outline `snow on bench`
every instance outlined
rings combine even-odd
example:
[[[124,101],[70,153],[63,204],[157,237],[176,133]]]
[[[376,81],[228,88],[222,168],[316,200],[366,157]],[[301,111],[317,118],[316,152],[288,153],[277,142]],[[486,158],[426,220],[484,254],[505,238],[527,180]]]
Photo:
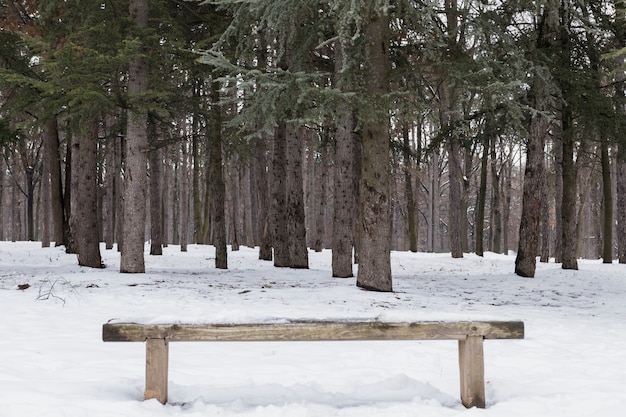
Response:
[[[146,342],[146,376],[145,399],[156,399],[165,405],[168,395],[168,351],[170,342],[187,341],[238,341],[358,341],[381,340],[458,340],[461,395],[462,404],[468,408],[472,407],[485,408],[484,358],[483,347],[483,339],[524,339],[524,322],[518,321],[406,322],[303,320],[260,323],[219,324],[149,324],[110,322],[103,325],[103,342]]]

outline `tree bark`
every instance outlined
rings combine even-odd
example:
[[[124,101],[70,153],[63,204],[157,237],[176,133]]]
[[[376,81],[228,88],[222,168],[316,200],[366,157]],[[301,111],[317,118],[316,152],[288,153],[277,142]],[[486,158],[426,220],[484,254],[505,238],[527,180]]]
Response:
[[[563,156],[563,189],[561,214],[562,224],[562,268],[577,270],[577,223],[576,198],[577,186],[576,171],[574,161],[574,149],[575,145],[573,135],[573,124],[571,110],[566,106],[563,110],[562,120]]]
[[[256,191],[258,209],[259,247],[259,260],[272,261],[272,243],[268,205],[269,205],[268,175],[267,141],[265,134],[262,134],[262,138],[258,139],[255,145],[255,153],[254,168],[256,172]]]
[[[534,111],[531,115],[528,141],[526,147],[526,165],[525,169],[523,191],[518,248],[515,264],[515,273],[523,277],[534,277],[536,268],[536,257],[539,253],[540,237],[541,194],[544,172],[544,153],[545,141],[549,131],[549,124],[545,112],[549,110],[549,101],[550,93],[548,83],[544,78],[545,74],[540,75],[535,74],[530,93],[531,104]],[[540,21],[538,30],[537,49],[548,52],[553,45],[553,36],[556,30],[555,25],[555,13],[558,13],[558,6],[556,0],[552,0],[543,11]],[[536,72],[545,72],[548,68],[538,63]]]
[[[188,145],[186,140],[181,143],[181,150],[180,154],[181,158],[180,183],[180,240],[181,252],[187,252],[188,248],[189,234],[189,221],[190,209],[189,198],[190,200],[189,191],[189,170]]]
[[[227,269],[228,265],[226,235],[226,221],[224,209],[225,205],[225,188],[223,170],[222,143],[222,119],[220,101],[219,85],[218,81],[213,80],[211,83],[211,105],[209,130],[208,134],[210,141],[210,168],[211,188],[213,213],[213,244],[216,250],[215,267],[218,269]]]
[[[478,194],[478,201],[475,222],[475,231],[476,229],[475,237],[476,243],[475,253],[479,256],[484,256],[484,232],[485,210],[487,194],[487,175],[488,171],[487,167],[488,163],[490,149],[489,148],[489,140],[488,136],[484,136],[482,154],[480,176],[480,184]]]
[[[365,97],[368,102],[367,110],[370,114],[360,120],[363,126],[362,145],[362,166],[360,186],[360,228],[359,265],[357,277],[357,286],[368,290],[383,291],[392,291],[392,280],[390,260],[391,242],[389,157],[390,153],[389,136],[389,117],[388,108],[384,105],[389,88],[390,56],[389,57],[390,20],[383,10],[371,10],[366,22],[364,31],[365,55]]]
[[[409,136],[409,125],[407,120],[402,127],[404,163],[403,169],[404,173],[405,191],[407,208],[407,234],[409,246],[409,251],[416,253],[418,250],[418,230],[417,207],[413,191],[413,180],[412,176],[413,168],[413,160],[412,149]]]
[[[163,221],[162,208],[162,169],[161,148],[152,148],[149,153],[150,183],[150,219],[151,225],[150,229],[151,239],[150,255],[163,255],[162,244],[163,240],[162,225]],[[153,140],[153,147],[155,144],[155,140]],[[150,126],[154,127],[153,122]]]
[[[304,127],[297,127],[290,122],[287,126],[287,146],[286,150],[287,154],[287,221],[289,245],[289,266],[292,268],[308,268],[309,266],[306,237],[303,184],[302,163],[303,138],[305,135]]]
[[[354,132],[354,117],[349,108],[340,110],[339,123],[335,136],[334,193],[333,235],[332,250],[332,277],[346,278],[354,276],[352,267],[353,263],[354,229],[355,219],[354,213],[357,204],[354,178],[356,174],[354,164],[355,143]]]
[[[613,202],[611,176],[611,166],[609,156],[609,147],[606,140],[602,140],[601,147],[602,182],[603,197],[602,240],[602,253],[603,263],[612,263],[613,259]]]
[[[90,130],[85,134],[78,134],[78,129],[72,136],[72,140],[74,167],[72,174],[74,178],[72,185],[76,187],[73,192],[71,223],[72,235],[76,240],[78,252],[78,265],[96,268],[103,267],[99,248],[98,229],[98,197],[97,192],[98,188],[97,177],[97,141],[99,125],[97,121],[92,121]]]
[[[59,246],[64,244],[63,226],[64,222],[63,189],[62,183],[60,154],[60,144],[56,117],[51,117],[46,123],[45,131],[46,137],[46,152],[48,156],[50,183],[50,204],[52,228],[51,239],[55,242],[55,246]]]
[[[148,69],[146,59],[139,54],[132,62],[129,70],[128,87],[128,92],[131,98],[131,107],[128,112],[127,121],[127,133],[125,175],[124,206],[123,248],[120,263],[120,272],[127,273],[145,273],[144,253],[146,216],[147,160],[148,143],[147,138],[147,114],[138,97],[147,90]],[[130,0],[129,11],[133,21],[138,26],[143,28],[148,26],[148,0]]]
[[[286,122],[279,121],[275,129],[274,136],[272,155],[271,186],[271,207],[272,243],[274,251],[274,267],[289,267],[290,263],[288,241],[288,228],[285,220],[287,217],[287,201],[286,166],[287,162],[286,149]]]
[[[626,144],[619,144],[616,161],[617,165],[617,185],[616,189],[617,205],[617,222],[616,231],[618,250],[618,259],[620,264],[626,264]]]

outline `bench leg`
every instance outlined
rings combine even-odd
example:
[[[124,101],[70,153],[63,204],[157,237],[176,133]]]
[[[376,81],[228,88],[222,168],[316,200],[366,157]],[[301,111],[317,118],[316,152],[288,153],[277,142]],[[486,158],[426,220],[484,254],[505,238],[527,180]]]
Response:
[[[165,339],[146,339],[146,375],[145,398],[146,400],[155,398],[164,405],[167,401],[168,391],[168,341]]]
[[[459,340],[459,347],[460,382],[461,388],[461,400],[464,406],[468,408],[474,407],[481,408],[485,408],[484,360],[483,343],[483,336],[468,336],[466,340]]]

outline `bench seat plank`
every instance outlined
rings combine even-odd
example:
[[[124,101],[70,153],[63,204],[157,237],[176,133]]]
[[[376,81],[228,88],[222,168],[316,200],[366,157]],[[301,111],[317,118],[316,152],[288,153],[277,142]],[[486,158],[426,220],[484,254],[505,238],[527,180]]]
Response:
[[[148,325],[133,323],[107,323],[103,325],[103,341],[143,342],[149,339],[166,339],[170,341],[310,341],[359,340],[464,340],[469,336],[481,336],[485,339],[522,339],[524,335],[524,324],[520,321],[496,322],[403,322],[389,323],[374,321],[353,322],[309,321],[293,321],[284,323],[212,324],[154,324]]]
[[[334,341],[401,340],[458,340],[461,395],[461,402],[467,407],[485,408],[484,365],[483,339],[524,339],[524,323],[519,321],[413,322],[347,321],[288,321],[286,322],[230,324],[150,324],[110,322],[103,325],[102,334],[104,342],[146,342],[146,376],[145,399],[155,398],[162,403],[167,403],[168,389],[168,359],[169,343],[175,341],[229,341],[233,342],[254,341]]]

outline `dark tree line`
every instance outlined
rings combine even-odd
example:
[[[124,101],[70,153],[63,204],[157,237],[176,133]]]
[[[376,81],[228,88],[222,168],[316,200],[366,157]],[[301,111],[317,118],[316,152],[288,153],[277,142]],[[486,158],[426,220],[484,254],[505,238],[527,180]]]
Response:
[[[308,250],[332,249],[333,277],[351,277],[358,262],[357,285],[369,290],[392,291],[390,250],[449,251],[454,258],[469,252],[516,252],[515,272],[522,276],[534,277],[536,260],[553,257],[567,269],[576,269],[579,256],[626,262],[626,147],[624,140],[624,92],[625,6],[623,0],[578,2],[563,0],[482,2],[454,0],[295,1],[279,0],[193,2],[169,0],[56,1],[0,0],[0,142],[4,156],[0,164],[0,239],[52,241],[78,254],[79,265],[102,267],[100,242],[121,252],[121,272],[144,272],[147,240],[150,255],[159,255],[167,244],[214,244],[217,268],[227,268],[227,244],[235,251],[240,244],[259,247],[259,256],[279,267],[308,268]]]

